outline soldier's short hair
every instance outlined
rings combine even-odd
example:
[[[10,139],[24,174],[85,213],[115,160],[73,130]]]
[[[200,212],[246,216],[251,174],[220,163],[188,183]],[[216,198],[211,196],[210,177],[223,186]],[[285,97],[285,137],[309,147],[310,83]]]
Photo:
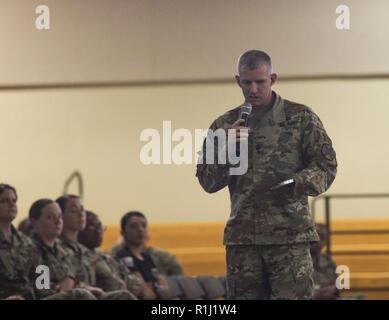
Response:
[[[138,211],[128,211],[121,219],[121,230],[124,231],[130,219],[135,216],[141,217],[145,219],[147,221],[146,217],[142,212]]]
[[[8,184],[4,183],[0,183],[0,196],[4,191],[8,190],[12,190],[14,193],[16,197],[16,199],[18,198],[16,190],[14,187]]]
[[[65,195],[61,196],[60,197],[56,199],[56,201],[60,207],[62,211],[63,215],[65,212],[66,204],[69,199],[80,199],[80,197],[76,195],[70,194],[69,195]]]
[[[262,64],[266,64],[272,67],[271,57],[265,52],[264,51],[256,50],[250,50],[243,53],[239,58],[238,60],[237,71],[239,75],[242,70],[252,70],[256,69],[262,65]]]
[[[39,199],[32,204],[29,210],[29,217],[30,219],[34,219],[36,220],[40,218],[42,214],[42,210],[45,206],[49,204],[54,203],[54,201],[50,199]]]

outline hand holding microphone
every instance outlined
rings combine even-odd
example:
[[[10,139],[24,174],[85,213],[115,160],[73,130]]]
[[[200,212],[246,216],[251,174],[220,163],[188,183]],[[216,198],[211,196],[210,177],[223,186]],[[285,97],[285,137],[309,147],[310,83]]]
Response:
[[[231,136],[231,139],[228,139],[227,151],[232,147],[229,147],[235,145],[236,155],[238,156],[240,155],[239,148],[240,148],[239,143],[242,141],[247,140],[250,132],[252,132],[252,129],[248,128],[248,121],[249,117],[251,114],[252,109],[252,105],[250,103],[246,103],[241,106],[240,116],[238,120],[233,123],[230,129],[236,130],[235,131],[235,136]],[[244,129],[248,130],[248,132],[239,131]]]

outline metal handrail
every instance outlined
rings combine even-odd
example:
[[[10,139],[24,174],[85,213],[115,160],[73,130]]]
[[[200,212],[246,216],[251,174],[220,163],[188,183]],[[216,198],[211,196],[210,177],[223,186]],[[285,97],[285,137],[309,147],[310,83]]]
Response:
[[[389,235],[389,230],[355,230],[351,231],[343,230],[339,230],[335,232],[331,232],[330,219],[331,213],[331,209],[330,205],[331,203],[331,199],[349,199],[372,198],[389,198],[389,193],[378,193],[366,194],[342,194],[324,195],[313,199],[311,205],[312,209],[311,210],[313,218],[315,221],[316,209],[316,203],[320,200],[324,199],[325,203],[325,222],[327,234],[326,252],[328,256],[331,256],[331,239],[330,235],[333,234],[351,234],[351,233],[355,234],[378,233],[388,233]]]

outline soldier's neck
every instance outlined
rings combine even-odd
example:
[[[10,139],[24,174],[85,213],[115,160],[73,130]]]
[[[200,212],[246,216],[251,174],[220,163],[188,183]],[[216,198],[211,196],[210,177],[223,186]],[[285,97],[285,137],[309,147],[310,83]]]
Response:
[[[8,222],[1,221],[0,219],[0,229],[6,236],[11,237],[12,234],[11,223],[7,221]]]
[[[64,229],[62,235],[65,239],[75,242],[79,241],[78,240],[77,238],[78,236],[78,231],[68,230],[70,229]]]
[[[57,238],[48,238],[41,235],[39,235],[40,238],[45,245],[51,248],[55,247],[54,246],[55,240]]]
[[[143,252],[144,248],[143,244],[139,245],[126,244],[127,248],[131,251],[133,255],[139,259],[142,259],[142,257],[141,253]]]

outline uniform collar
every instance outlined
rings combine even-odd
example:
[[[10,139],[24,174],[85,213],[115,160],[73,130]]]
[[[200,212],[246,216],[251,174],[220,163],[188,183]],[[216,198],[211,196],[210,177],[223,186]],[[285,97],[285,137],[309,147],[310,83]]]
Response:
[[[21,235],[19,233],[13,225],[11,225],[11,238],[10,238],[4,234],[4,233],[1,229],[0,232],[0,244],[4,244],[5,243],[9,245],[11,245],[15,244],[15,241],[19,242],[22,241]]]
[[[273,121],[275,124],[283,122],[286,120],[284,105],[284,101],[281,96],[276,93],[273,90],[273,92],[275,95],[275,101],[271,109],[271,110]]]
[[[269,110],[262,116],[259,123],[258,122],[258,126],[263,128],[264,127],[273,126],[279,123],[285,122],[286,118],[284,108],[284,101],[276,92],[272,91],[273,96],[275,97],[274,100],[273,104]]]
[[[55,239],[53,247],[51,247],[45,244],[41,238],[36,234],[34,233],[32,237],[33,239],[37,244],[39,246],[46,251],[53,252],[51,253],[56,253],[59,245],[59,240],[57,239]]]

